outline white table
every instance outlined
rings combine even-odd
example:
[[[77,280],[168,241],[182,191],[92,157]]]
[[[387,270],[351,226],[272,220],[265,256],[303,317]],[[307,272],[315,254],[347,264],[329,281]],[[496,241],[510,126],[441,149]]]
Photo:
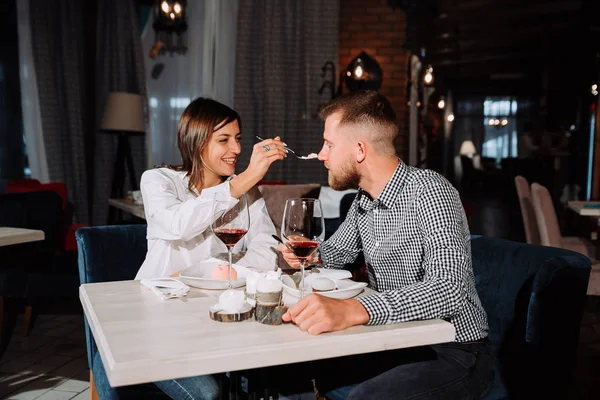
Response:
[[[45,236],[43,231],[39,230],[25,229],[21,228],[5,227],[0,227],[0,246],[5,246],[24,243],[44,240]]]
[[[454,341],[455,330],[452,324],[442,320],[433,320],[372,327],[358,326],[343,331],[312,336],[291,324],[276,326],[263,325],[253,320],[235,323],[221,323],[210,320],[208,309],[217,301],[216,296],[221,292],[193,289],[186,298],[162,301],[137,281],[124,281],[107,283],[85,284],[80,287],[80,299],[95,339],[111,386],[122,386],[192,376],[255,368],[364,353]]]
[[[587,204],[600,205],[599,201],[568,201],[568,207],[579,215],[584,216],[596,217],[600,218],[600,208],[586,208],[585,205]]]
[[[139,218],[145,219],[145,215],[144,208],[143,204],[135,204],[132,200],[126,199],[117,199],[109,198],[108,201],[109,205],[126,212],[130,213]]]

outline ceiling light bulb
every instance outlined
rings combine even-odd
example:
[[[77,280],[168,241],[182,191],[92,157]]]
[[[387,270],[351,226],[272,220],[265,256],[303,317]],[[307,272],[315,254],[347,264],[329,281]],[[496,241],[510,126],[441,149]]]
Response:
[[[181,11],[181,5],[179,3],[175,3],[173,7],[174,12],[177,14],[179,14]]]
[[[428,84],[430,84],[432,82],[433,78],[432,74],[429,72],[427,72],[424,77],[424,82]]]
[[[175,19],[175,14],[174,13],[170,13],[170,17],[172,21],[173,20]]]
[[[439,100],[438,105],[437,105],[439,109],[443,109],[445,106],[445,102],[443,98]]]
[[[502,127],[503,126],[506,126],[508,123],[507,119],[503,119],[501,122]]]
[[[432,83],[434,78],[433,73],[433,69],[430,65],[426,70],[426,72],[423,79],[425,84],[430,84]]]
[[[447,121],[450,122],[454,121],[454,116],[453,114],[449,114],[447,118]]]
[[[493,126],[494,124],[494,119],[489,119],[488,121],[488,125]]]
[[[161,4],[161,9],[165,14],[169,12],[169,3],[168,5],[167,1],[163,1]]]

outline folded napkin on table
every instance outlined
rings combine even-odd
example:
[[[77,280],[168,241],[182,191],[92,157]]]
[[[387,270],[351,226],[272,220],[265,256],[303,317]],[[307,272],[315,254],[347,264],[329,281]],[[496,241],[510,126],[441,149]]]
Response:
[[[142,279],[141,284],[149,289],[153,292],[163,300],[174,298],[183,297],[187,295],[190,289],[187,285],[176,279],[172,278],[155,278],[153,279]]]

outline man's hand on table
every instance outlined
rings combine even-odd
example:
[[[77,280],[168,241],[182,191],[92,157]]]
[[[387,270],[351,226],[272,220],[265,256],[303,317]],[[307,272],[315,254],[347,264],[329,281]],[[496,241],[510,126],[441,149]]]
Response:
[[[310,294],[291,307],[283,316],[283,322],[293,322],[302,330],[314,335],[327,332],[343,330],[352,326],[366,324],[369,319],[369,315],[367,311],[361,303],[354,299],[339,300],[315,294]]]

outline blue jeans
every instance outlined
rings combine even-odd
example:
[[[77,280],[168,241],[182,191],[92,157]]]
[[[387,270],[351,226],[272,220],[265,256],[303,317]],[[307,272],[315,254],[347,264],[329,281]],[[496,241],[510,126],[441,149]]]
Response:
[[[220,388],[218,376],[214,375],[197,376],[193,377],[161,381],[152,384],[138,385],[114,388],[110,386],[99,353],[97,353],[94,358],[93,369],[94,382],[101,400],[117,400],[123,398],[142,398],[146,399],[155,398],[164,398],[164,393],[175,400],[212,400],[220,398]]]
[[[330,400],[395,399],[480,399],[489,391],[494,379],[494,360],[492,343],[448,343],[417,348],[352,356],[292,365],[286,368],[279,367],[266,370],[263,374],[271,385],[277,385],[280,392],[280,400],[297,400],[314,399],[314,394],[306,382],[315,379],[315,384],[320,393]]]

